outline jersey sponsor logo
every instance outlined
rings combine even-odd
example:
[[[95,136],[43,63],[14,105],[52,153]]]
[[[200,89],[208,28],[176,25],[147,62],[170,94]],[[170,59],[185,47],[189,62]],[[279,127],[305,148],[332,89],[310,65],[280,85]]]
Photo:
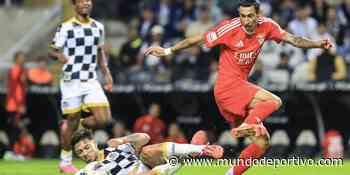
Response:
[[[237,61],[238,64],[241,65],[247,65],[251,64],[255,61],[257,57],[260,52],[260,49],[259,49],[256,51],[245,52],[237,53],[235,57]]]
[[[218,37],[216,33],[217,32],[209,32],[207,35],[207,39],[209,43],[210,41],[210,43],[218,39]]]

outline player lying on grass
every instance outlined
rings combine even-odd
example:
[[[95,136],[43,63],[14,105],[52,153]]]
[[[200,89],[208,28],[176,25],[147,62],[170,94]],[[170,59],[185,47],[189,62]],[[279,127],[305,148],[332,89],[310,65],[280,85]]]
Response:
[[[221,158],[223,155],[223,148],[217,145],[206,145],[207,141],[203,138],[201,134],[196,134],[192,140],[199,145],[189,144],[179,144],[168,142],[145,146],[149,141],[150,139],[148,135],[143,133],[136,133],[120,138],[115,138],[108,141],[108,147],[102,150],[99,150],[95,141],[92,137],[92,132],[85,130],[79,130],[73,135],[72,146],[74,151],[79,158],[88,163],[94,162],[88,165],[90,169],[93,165],[93,170],[102,172],[106,174],[119,175],[155,175],[172,174],[179,169],[180,165],[176,166],[172,166],[166,163],[169,157],[176,156],[182,157],[195,154],[209,156],[215,158]],[[85,174],[84,169],[76,173],[79,175]]]

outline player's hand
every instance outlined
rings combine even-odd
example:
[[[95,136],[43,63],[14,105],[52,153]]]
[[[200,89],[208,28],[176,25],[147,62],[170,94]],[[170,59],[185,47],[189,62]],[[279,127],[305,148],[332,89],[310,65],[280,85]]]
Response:
[[[146,56],[151,55],[159,57],[167,56],[169,54],[166,54],[165,50],[166,49],[159,46],[152,46],[154,47],[150,47],[145,51],[144,55],[145,53]]]
[[[113,78],[112,77],[109,73],[105,75],[106,84],[104,85],[104,89],[109,92],[111,92],[113,87]]]
[[[124,144],[124,141],[123,140],[118,138],[113,138],[115,139],[111,139],[107,141],[108,146],[111,147],[115,148],[119,146],[120,145]]]
[[[322,40],[321,43],[321,48],[324,49],[331,49],[329,48],[333,47],[331,42],[329,41],[331,40],[325,39],[327,40]]]

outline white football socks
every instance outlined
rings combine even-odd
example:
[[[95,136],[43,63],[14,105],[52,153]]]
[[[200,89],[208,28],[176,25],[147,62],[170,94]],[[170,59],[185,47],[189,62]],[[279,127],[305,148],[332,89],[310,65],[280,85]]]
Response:
[[[68,165],[72,164],[72,151],[66,151],[62,149],[60,155],[61,163],[60,161],[61,165]]]
[[[194,153],[201,153],[205,145],[200,145],[184,144],[180,144],[169,142],[167,143],[166,144],[166,148],[167,156],[183,156],[188,155]]]

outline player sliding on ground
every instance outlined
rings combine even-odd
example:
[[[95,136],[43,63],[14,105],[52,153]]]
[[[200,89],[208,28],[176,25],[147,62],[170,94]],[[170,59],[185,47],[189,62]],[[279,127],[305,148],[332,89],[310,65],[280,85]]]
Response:
[[[87,167],[78,172],[77,175],[85,175],[93,172],[97,175],[108,175],[106,174],[115,175],[166,175],[175,173],[181,166],[181,164],[174,166],[167,163],[168,158],[175,156],[179,156],[179,157],[196,154],[201,155],[210,156],[214,158],[221,158],[223,155],[223,148],[217,145],[207,145],[207,142],[200,133],[194,135],[192,142],[199,145],[189,144],[179,144],[168,142],[158,144],[150,145],[143,147],[145,145],[149,142],[150,138],[147,134],[142,133],[138,133],[123,137],[109,140],[108,145],[109,147],[102,150],[98,150],[95,140],[93,140],[91,131],[85,130],[79,130],[73,135],[72,142],[72,146],[74,151],[78,157],[88,163]]]
[[[204,43],[206,47],[211,48],[217,46],[221,46],[218,76],[214,90],[214,96],[220,112],[228,122],[235,125],[237,127],[232,129],[232,137],[248,137],[252,139],[252,143],[241,152],[240,159],[260,158],[269,146],[269,135],[262,123],[270,114],[279,109],[282,103],[280,98],[268,91],[247,81],[248,76],[259,54],[264,43],[270,39],[279,43],[282,41],[291,44],[296,47],[303,48],[317,48],[328,49],[332,47],[331,43],[327,40],[314,41],[304,38],[295,36],[283,30],[276,22],[269,18],[260,16],[259,0],[240,0],[239,5],[239,17],[223,21],[217,26],[203,34],[192,36],[178,43],[174,46],[169,48],[155,47],[148,48],[145,53],[160,57],[173,54],[181,50],[195,45],[199,45]],[[230,169],[226,174],[229,175],[241,175],[250,167],[246,165],[238,165]]]

